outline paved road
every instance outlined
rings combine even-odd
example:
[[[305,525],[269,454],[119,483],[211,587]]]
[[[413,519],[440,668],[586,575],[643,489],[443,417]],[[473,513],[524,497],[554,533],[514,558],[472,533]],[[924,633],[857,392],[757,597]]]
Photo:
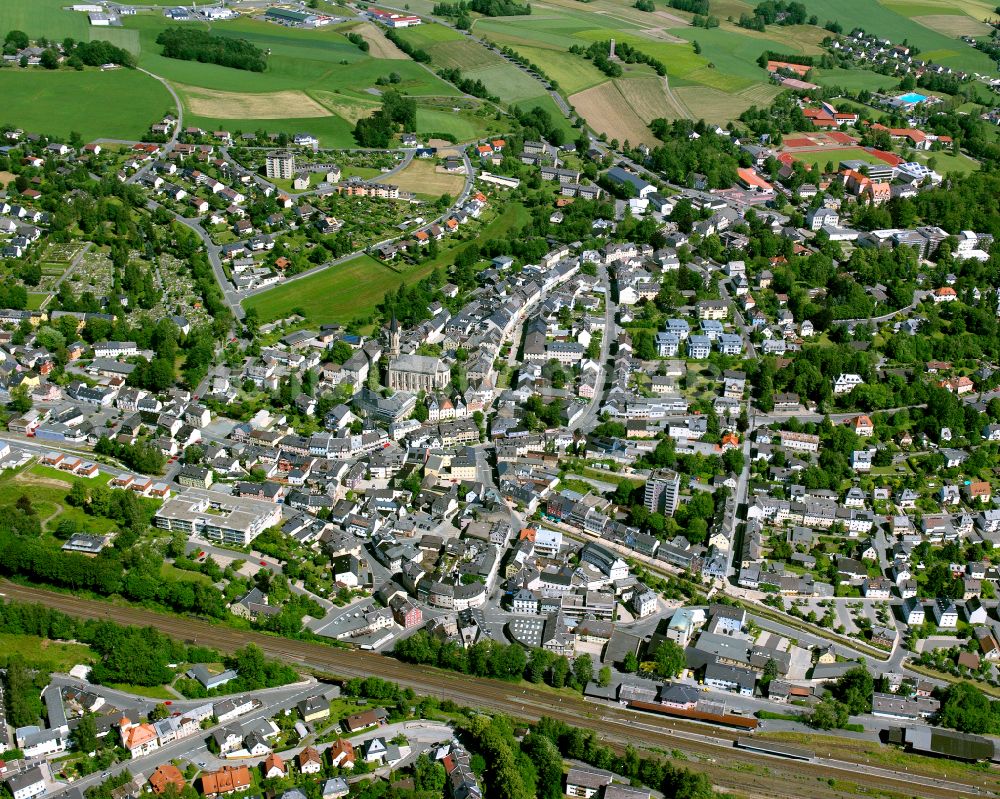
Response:
[[[168,140],[163,147],[164,153],[172,150],[183,127],[183,104],[171,84],[164,78],[140,67],[136,67],[136,70],[145,74],[160,82],[167,90],[173,99],[176,107],[176,123]],[[154,162],[150,160],[126,180],[127,183],[135,183],[149,172]]]
[[[147,775],[160,765],[176,760],[187,760],[193,762],[204,760],[207,754],[206,738],[216,730],[227,725],[217,724],[198,734],[172,742],[145,756],[116,764],[106,772],[96,772],[56,791],[50,793],[46,796],[60,796],[72,789],[85,790],[100,784],[107,778],[103,774],[117,775],[126,770],[134,776],[138,774]],[[299,685],[290,690],[276,689],[266,693],[259,708],[238,719],[237,724],[269,718],[282,710],[295,707],[298,702],[316,692],[316,681],[310,680],[306,686]]]
[[[617,305],[613,299],[608,271],[606,266],[602,265],[598,267],[598,274],[605,289],[605,328],[602,337],[601,351],[599,359],[600,368],[596,392],[583,416],[577,421],[577,428],[582,432],[588,432],[598,425],[601,406],[606,395],[606,385],[608,381],[610,353],[610,348],[616,324]]]

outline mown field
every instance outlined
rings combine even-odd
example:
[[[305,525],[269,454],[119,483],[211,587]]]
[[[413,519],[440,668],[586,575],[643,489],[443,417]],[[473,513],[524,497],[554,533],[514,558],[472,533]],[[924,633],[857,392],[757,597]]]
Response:
[[[0,71],[0,122],[15,124],[27,130],[62,136],[78,131],[87,141],[98,137],[138,139],[148,132],[150,123],[175,107],[167,90],[156,80],[136,71],[123,69],[104,72],[89,70],[83,72],[5,69]]]
[[[311,324],[345,322],[368,317],[387,292],[404,283],[411,283],[424,277],[436,268],[452,264],[456,255],[473,242],[461,242],[449,247],[447,238],[443,243],[441,254],[435,259],[407,269],[401,273],[393,270],[371,256],[362,255],[340,265],[316,273],[300,280],[281,285],[243,301],[244,309],[256,308],[262,321],[269,321],[287,316],[295,310],[301,311]],[[525,224],[529,219],[527,210],[519,203],[509,203],[502,213],[485,226],[478,237],[479,241],[505,236],[512,230]]]

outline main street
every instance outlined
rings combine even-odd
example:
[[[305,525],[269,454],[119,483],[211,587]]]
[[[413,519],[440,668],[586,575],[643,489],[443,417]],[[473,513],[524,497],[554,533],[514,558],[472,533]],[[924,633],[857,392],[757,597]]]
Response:
[[[612,289],[607,267],[601,264],[598,268],[598,275],[601,280],[605,290],[605,300],[604,331],[602,335],[600,356],[598,360],[599,369],[595,392],[584,414],[577,421],[576,428],[581,432],[588,432],[596,426],[599,420],[600,408],[605,397],[609,371],[610,350],[617,312],[617,305],[612,296]]]

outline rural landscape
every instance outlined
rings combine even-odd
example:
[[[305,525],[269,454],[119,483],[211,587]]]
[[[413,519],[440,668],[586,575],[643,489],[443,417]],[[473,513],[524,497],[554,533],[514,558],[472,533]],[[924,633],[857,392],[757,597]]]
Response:
[[[1000,797],[1000,290],[1000,7],[976,0],[400,0],[379,4],[328,0],[98,1],[0,0],[0,795],[14,799],[879,799]]]

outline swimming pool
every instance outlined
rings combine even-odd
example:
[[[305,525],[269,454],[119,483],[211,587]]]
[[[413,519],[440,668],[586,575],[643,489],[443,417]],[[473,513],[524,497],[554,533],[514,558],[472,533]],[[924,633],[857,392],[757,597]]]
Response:
[[[918,104],[925,101],[927,97],[919,93],[912,92],[898,96],[897,100],[909,104]]]

